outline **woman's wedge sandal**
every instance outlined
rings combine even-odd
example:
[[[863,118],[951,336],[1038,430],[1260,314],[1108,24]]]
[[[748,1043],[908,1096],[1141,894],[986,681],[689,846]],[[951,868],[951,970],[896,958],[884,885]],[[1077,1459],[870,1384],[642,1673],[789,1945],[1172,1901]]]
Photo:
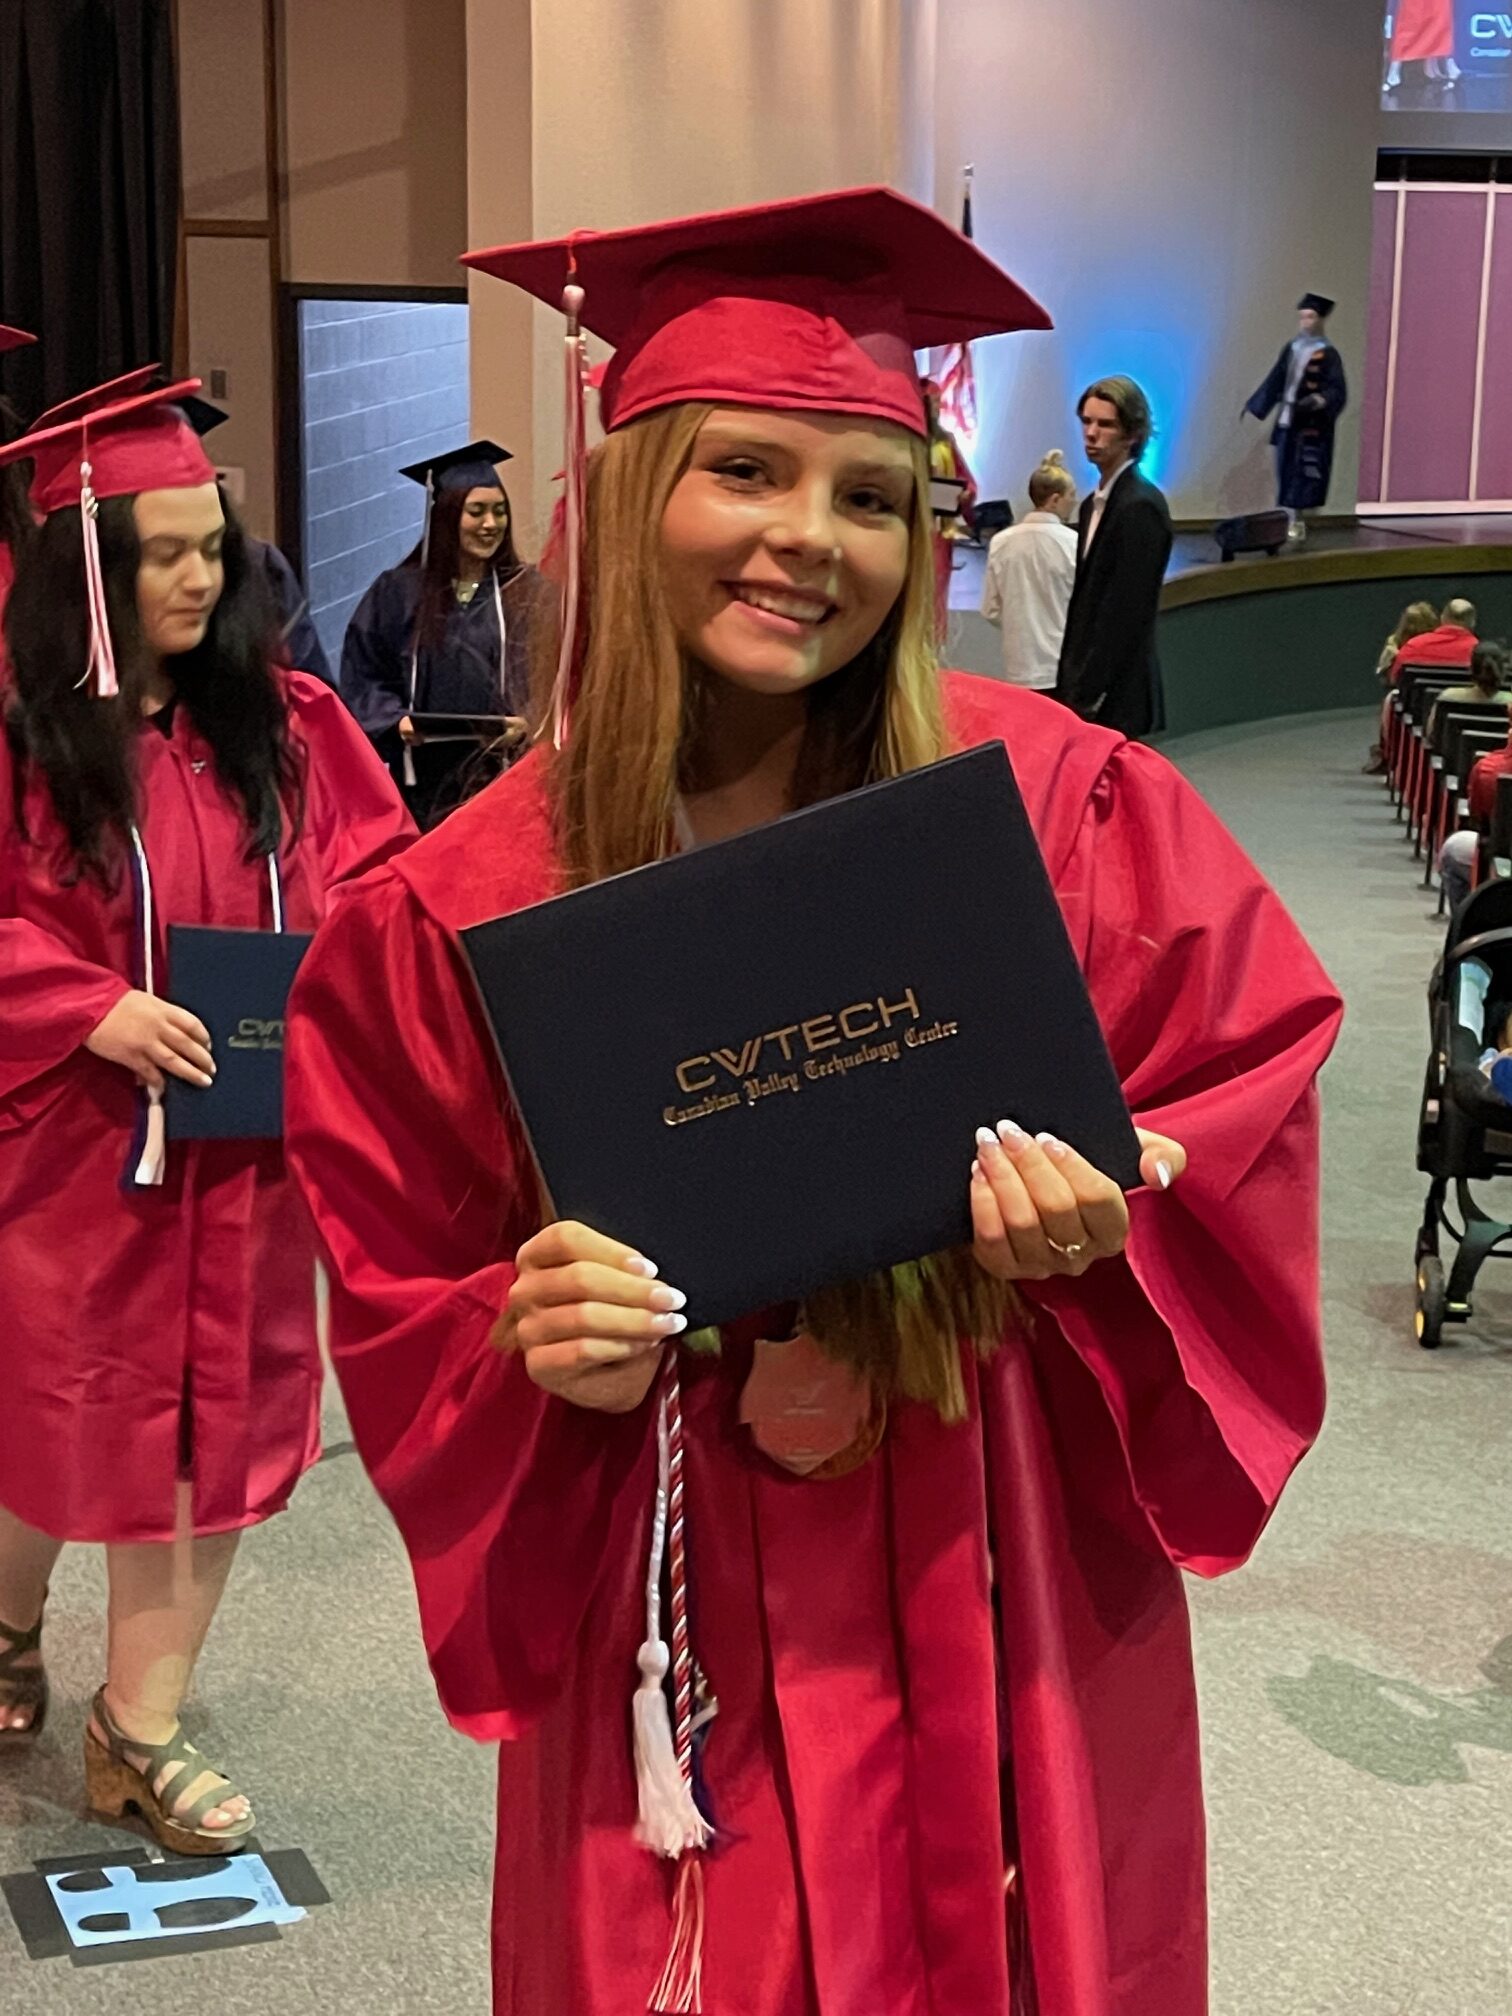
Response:
[[[93,1726],[86,1728],[84,1748],[87,1795],[91,1809],[108,1818],[118,1818],[134,1807],[161,1846],[184,1855],[213,1855],[233,1852],[253,1831],[254,1819],[251,1813],[223,1828],[208,1829],[202,1825],[207,1813],[241,1795],[187,1740],[181,1728],[165,1744],[153,1745],[130,1738],[115,1724],[106,1707],[103,1687],[93,1701]],[[183,1812],[174,1812],[174,1787],[187,1786],[207,1772],[218,1781],[189,1804]]]
[[[40,1621],[24,1632],[0,1621],[0,1710],[31,1709],[31,1719],[25,1726],[0,1729],[0,1752],[28,1747],[40,1736],[46,1721],[49,1699],[49,1683],[42,1666],[23,1668],[18,1663],[23,1658],[40,1650],[42,1625]]]

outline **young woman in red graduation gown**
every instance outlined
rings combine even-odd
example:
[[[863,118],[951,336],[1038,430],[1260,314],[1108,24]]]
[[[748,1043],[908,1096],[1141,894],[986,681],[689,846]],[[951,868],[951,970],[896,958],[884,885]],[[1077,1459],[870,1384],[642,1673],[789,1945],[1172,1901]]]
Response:
[[[333,1265],[333,1346],[360,1449],[411,1550],[431,1665],[454,1726],[500,1745],[494,2006],[509,2016],[616,2016],[649,2006],[742,2016],[1199,2016],[1206,2006],[1203,1813],[1183,1568],[1214,1576],[1243,1562],[1320,1422],[1314,1088],[1339,1012],[1330,986],[1273,893],[1198,798],[1158,756],[1017,689],[935,670],[926,427],[912,351],[931,342],[1044,323],[1042,313],[958,234],[886,191],[476,256],[546,300],[582,285],[584,323],[617,344],[587,486],[577,687],[563,732],[344,902],[323,928],[290,1004],[289,1148]],[[686,1349],[679,1287],[596,1228],[549,1223],[457,939],[466,926],[963,746],[1005,741],[1144,1142],[1144,1189],[1127,1199],[1068,1145],[1026,1138],[1001,1114],[960,1147],[975,1247],[731,1327],[713,1352]],[[632,1767],[630,1699],[644,1637],[661,1408],[680,1381],[683,1552],[692,1652],[716,1701],[686,1793],[705,1807],[712,1839],[677,1806],[676,1874],[634,1837],[668,1814]],[[773,1420],[827,1366],[843,1400],[818,1469],[783,1452]]]
[[[317,1451],[320,1368],[315,1339],[313,1236],[276,1142],[169,1143],[155,1169],[144,1153],[166,1077],[204,1085],[215,1068],[204,1026],[174,1001],[165,932],[173,922],[270,929],[275,881],[288,929],[313,928],[335,883],[393,854],[414,832],[386,772],[329,688],[269,663],[270,614],[198,440],[176,412],[149,395],[16,443],[36,460],[32,499],[44,520],[23,551],[4,622],[10,657],[0,749],[0,1262],[6,1329],[4,1404],[0,1408],[0,1746],[33,1742],[47,1713],[42,1614],[50,1570],[64,1541],[104,1542],[110,1581],[107,1673],[85,1740],[91,1799],[110,1812],[132,1802],[171,1848],[213,1854],[251,1829],[250,1802],[182,1740],[177,1712],[244,1528],[280,1510]],[[88,458],[99,506],[97,537],[108,625],[91,623],[80,497],[80,459]]]

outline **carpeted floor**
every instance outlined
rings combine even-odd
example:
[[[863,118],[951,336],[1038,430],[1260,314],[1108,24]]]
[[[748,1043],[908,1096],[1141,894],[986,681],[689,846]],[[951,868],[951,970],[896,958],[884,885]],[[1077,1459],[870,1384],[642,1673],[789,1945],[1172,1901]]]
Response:
[[[1333,1397],[1330,1426],[1246,1573],[1192,1592],[1206,1728],[1212,1836],[1215,2016],[1503,2016],[1512,2006],[1512,1496],[1507,1480],[1512,1399],[1512,1294],[1488,1293],[1472,1329],[1435,1357],[1417,1351],[1410,1332],[1413,1237],[1422,1190],[1411,1161],[1425,1046],[1424,984],[1440,937],[1374,781],[1357,774],[1371,723],[1354,715],[1308,719],[1199,738],[1171,751],[1277,882],[1345,992],[1352,1016],[1327,1078],[1326,1290]],[[0,2013],[104,2016],[144,1997],[159,2011],[402,2016],[430,2009],[485,2016],[492,1758],[449,1733],[432,1703],[402,1558],[353,1456],[336,1453],[305,1483],[290,1515],[251,1535],[205,1658],[190,1731],[257,1794],[265,1843],[304,1847],[334,1899],[277,1943],[124,1968],[29,1962],[0,1912]],[[0,1761],[0,1873],[23,1869],[37,1856],[106,1850],[121,1838],[81,1817],[77,1746],[87,1696],[100,1676],[99,1560],[76,1550],[61,1565],[47,1623],[56,1694],[52,1723],[36,1755]]]

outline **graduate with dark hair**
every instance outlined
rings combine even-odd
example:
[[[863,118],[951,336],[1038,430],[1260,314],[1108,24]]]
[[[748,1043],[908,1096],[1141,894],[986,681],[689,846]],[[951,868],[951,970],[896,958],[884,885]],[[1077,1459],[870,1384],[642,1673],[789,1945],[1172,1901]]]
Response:
[[[1326,322],[1336,306],[1330,298],[1307,292],[1298,302],[1298,332],[1282,350],[1268,376],[1247,402],[1245,411],[1261,422],[1276,411],[1271,440],[1275,453],[1279,505],[1298,514],[1326,505],[1331,475],[1336,424],[1347,403],[1347,386],[1340,353],[1326,338]],[[1294,521],[1293,532],[1301,537],[1305,529],[1300,516]]]
[[[425,487],[426,513],[421,538],[404,560],[375,579],[350,619],[342,652],[341,693],[391,770],[422,829],[433,825],[512,760],[524,745],[532,634],[550,607],[542,578],[516,552],[511,506],[495,465],[510,459],[509,451],[485,439],[407,467],[400,473]],[[420,717],[451,717],[449,724],[420,726]]]
[[[9,661],[0,752],[0,1279],[4,1279],[5,1391],[0,1413],[0,1747],[33,1743],[48,1713],[42,1606],[63,1543],[103,1543],[110,1581],[107,1668],[84,1738],[90,1804],[112,1816],[134,1805],[162,1844],[187,1854],[217,1854],[252,1828],[251,1802],[183,1738],[178,1710],[231,1567],[239,1531],[281,1510],[317,1451],[321,1372],[315,1330],[313,1238],[276,1140],[166,1141],[162,1100],[169,1077],[205,1087],[218,1068],[204,1024],[176,1000],[167,958],[171,924],[311,930],[336,883],[390,857],[414,834],[389,778],[332,690],[276,663],[267,591],[198,439],[172,402],[198,389],[192,381],[107,402],[82,394],[75,419],[29,433],[0,451],[0,464],[33,461],[30,505],[38,521],[21,554],[3,623]]]

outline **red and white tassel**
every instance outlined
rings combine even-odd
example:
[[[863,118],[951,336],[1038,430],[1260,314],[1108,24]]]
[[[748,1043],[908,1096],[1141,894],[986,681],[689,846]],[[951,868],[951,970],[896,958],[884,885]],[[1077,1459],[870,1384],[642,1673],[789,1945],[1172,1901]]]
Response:
[[[568,322],[564,342],[564,411],[563,568],[560,647],[553,697],[552,722],[553,746],[560,751],[568,737],[577,671],[577,633],[581,586],[582,550],[586,487],[585,345],[580,324],[585,291],[570,277],[563,294],[563,310]],[[569,255],[569,276],[577,270]]]
[[[684,1520],[683,1429],[676,1351],[669,1353],[657,1411],[657,1487],[646,1589],[646,1634],[637,1656],[641,1678],[635,1694],[632,1717],[639,1811],[636,1838],[659,1856],[679,1862],[672,1938],[666,1966],[646,2005],[663,2016],[697,2016],[702,2008],[701,1972],[704,1925],[703,1875],[698,1856],[714,1832],[698,1807],[693,1788],[693,1664],[689,1637]],[[661,1579],[664,1558],[669,1565],[672,1650],[661,1637]],[[669,1717],[664,1681],[670,1667],[673,1679],[673,1708]]]
[[[98,502],[91,488],[92,466],[86,458],[81,464],[81,510],[86,596],[90,633],[89,659],[80,686],[93,680],[96,697],[109,698],[118,693],[118,678],[110,629],[98,534]]]

